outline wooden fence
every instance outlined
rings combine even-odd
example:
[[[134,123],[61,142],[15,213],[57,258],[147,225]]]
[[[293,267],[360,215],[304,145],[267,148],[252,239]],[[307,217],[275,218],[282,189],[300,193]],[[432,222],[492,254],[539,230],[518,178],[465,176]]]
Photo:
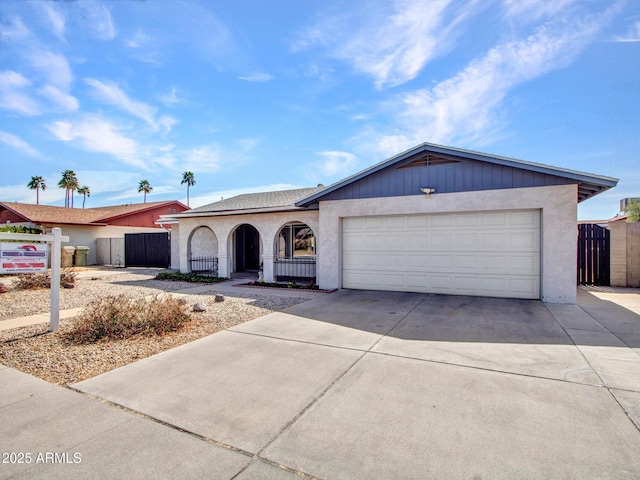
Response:
[[[577,283],[580,285],[589,285],[610,286],[610,231],[596,224],[578,224],[578,242],[577,261],[578,265],[577,274]]]

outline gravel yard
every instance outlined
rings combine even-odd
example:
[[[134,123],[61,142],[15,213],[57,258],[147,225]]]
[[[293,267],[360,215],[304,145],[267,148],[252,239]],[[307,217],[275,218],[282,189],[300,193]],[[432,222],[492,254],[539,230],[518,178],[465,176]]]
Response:
[[[215,303],[215,285],[210,285],[203,294],[182,295],[190,305],[201,302],[207,306],[207,312],[191,313],[192,321],[179,331],[162,336],[139,336],[121,341],[105,340],[90,344],[74,344],[64,336],[74,320],[63,321],[59,332],[49,333],[47,324],[42,324],[0,331],[0,363],[9,366],[51,382],[63,385],[78,382],[132,362],[278,310],[303,302],[303,298],[270,296],[261,290],[253,294],[238,293],[226,294],[223,302]],[[155,271],[148,274],[142,272],[133,274],[122,274],[102,276],[84,276],[77,278],[75,289],[61,289],[61,310],[85,306],[94,299],[107,295],[126,294],[130,296],[145,296],[204,286],[200,284],[154,280]],[[0,320],[10,318],[48,312],[50,290],[26,290],[20,291],[11,289],[7,293],[0,295]]]

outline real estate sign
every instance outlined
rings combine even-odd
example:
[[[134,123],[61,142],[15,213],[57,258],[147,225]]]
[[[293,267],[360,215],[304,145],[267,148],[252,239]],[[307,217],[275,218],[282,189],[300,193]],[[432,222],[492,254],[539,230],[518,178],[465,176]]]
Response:
[[[42,272],[47,271],[47,265],[48,245],[40,243],[22,243],[2,242],[0,245],[0,273],[19,273]]]

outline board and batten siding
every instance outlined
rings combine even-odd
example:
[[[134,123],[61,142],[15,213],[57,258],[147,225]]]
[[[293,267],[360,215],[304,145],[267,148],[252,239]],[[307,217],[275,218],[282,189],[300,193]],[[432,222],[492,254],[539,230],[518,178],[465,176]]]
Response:
[[[530,171],[517,168],[469,160],[462,160],[455,163],[417,167],[404,168],[394,165],[374,173],[324,196],[322,200],[336,200],[403,196],[420,194],[420,187],[434,188],[436,193],[453,193],[460,192],[575,184],[577,181],[549,174]]]

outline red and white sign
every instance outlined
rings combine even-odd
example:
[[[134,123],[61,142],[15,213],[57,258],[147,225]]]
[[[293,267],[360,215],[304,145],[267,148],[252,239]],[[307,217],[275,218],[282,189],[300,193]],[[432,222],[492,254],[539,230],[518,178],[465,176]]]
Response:
[[[0,273],[18,273],[45,272],[47,269],[47,263],[48,245],[35,243],[15,243],[8,242],[4,243],[0,243]]]

